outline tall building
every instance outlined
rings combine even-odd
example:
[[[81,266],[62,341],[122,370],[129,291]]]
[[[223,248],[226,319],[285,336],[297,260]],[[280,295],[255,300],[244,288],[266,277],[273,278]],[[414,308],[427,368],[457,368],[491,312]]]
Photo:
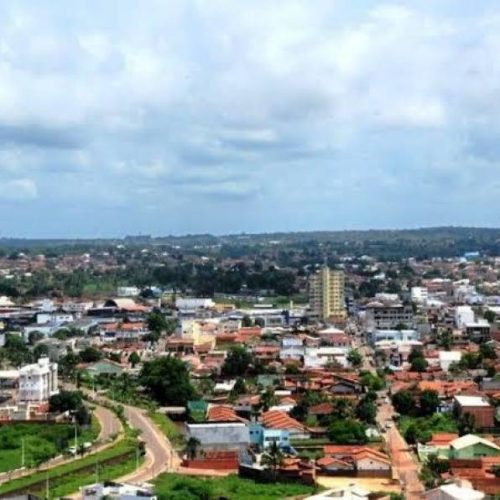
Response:
[[[309,278],[309,301],[312,309],[321,319],[326,320],[333,318],[346,318],[345,299],[345,279],[343,271],[332,270],[325,266]]]
[[[19,370],[19,385],[18,402],[22,403],[29,402],[39,402],[48,401],[51,396],[58,393],[58,379],[57,381],[58,372],[56,363],[51,363],[48,358],[42,357],[35,364],[26,365]]]

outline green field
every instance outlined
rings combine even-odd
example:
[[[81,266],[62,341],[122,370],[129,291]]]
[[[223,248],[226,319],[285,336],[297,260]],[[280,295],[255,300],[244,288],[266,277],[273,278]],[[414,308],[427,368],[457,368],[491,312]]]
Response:
[[[203,478],[183,476],[176,474],[163,474],[154,480],[156,494],[160,500],[191,500],[202,499],[209,500],[223,498],[230,500],[252,500],[257,498],[261,500],[272,500],[301,495],[311,495],[316,489],[312,487],[297,483],[259,483],[246,479],[242,479],[235,475],[230,475],[225,477]]]
[[[57,497],[76,492],[80,486],[95,482],[96,476],[100,480],[114,479],[134,470],[136,466],[136,455],[137,443],[136,439],[128,437],[120,440],[114,446],[93,455],[89,455],[54,468],[49,471],[36,472],[27,476],[4,483],[0,487],[0,495],[13,494],[21,490],[36,494],[45,491],[45,483],[49,480],[51,497]]]
[[[68,450],[68,447],[73,446],[75,433],[73,424],[26,423],[13,424],[0,426],[0,473],[16,469],[22,467],[22,450],[24,441],[24,466],[29,467],[38,465]],[[95,440],[100,430],[99,422],[93,418],[91,426],[78,433],[78,443],[91,442]]]

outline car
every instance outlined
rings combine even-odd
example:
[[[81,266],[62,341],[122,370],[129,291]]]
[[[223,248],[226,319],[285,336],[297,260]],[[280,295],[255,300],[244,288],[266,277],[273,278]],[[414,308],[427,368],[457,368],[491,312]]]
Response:
[[[386,430],[387,429],[388,429],[392,428],[394,424],[391,422],[389,421],[385,423]]]

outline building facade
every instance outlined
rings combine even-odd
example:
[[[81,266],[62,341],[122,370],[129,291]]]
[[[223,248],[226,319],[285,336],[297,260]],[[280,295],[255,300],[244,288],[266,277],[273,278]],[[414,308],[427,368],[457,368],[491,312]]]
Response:
[[[311,308],[315,314],[325,321],[331,318],[346,318],[345,297],[345,278],[344,271],[332,270],[325,265],[323,268],[311,276],[309,280],[309,300]]]
[[[19,385],[18,402],[22,403],[29,402],[38,402],[47,401],[53,395],[58,393],[58,382],[57,378],[58,372],[58,367],[57,363],[51,363],[48,358],[39,358],[37,363],[24,366],[19,371]]]

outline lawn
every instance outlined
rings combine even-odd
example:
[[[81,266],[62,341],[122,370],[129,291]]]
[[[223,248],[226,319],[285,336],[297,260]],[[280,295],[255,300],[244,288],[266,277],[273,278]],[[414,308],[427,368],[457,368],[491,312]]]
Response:
[[[242,479],[235,475],[231,475],[224,477],[204,478],[184,476],[176,474],[163,474],[154,480],[156,494],[160,500],[193,500],[201,498],[208,500],[221,498],[243,500],[272,500],[301,495],[309,495],[317,490],[313,487],[297,483],[259,483],[246,479]]]
[[[137,441],[132,438],[123,438],[113,446],[105,450],[59,466],[52,469],[48,472],[44,471],[36,472],[27,476],[4,483],[0,487],[0,495],[5,497],[9,493],[14,493],[22,489],[26,489],[33,493],[40,493],[40,483],[44,483],[49,479],[51,496],[62,496],[77,491],[79,487],[95,480],[97,471],[100,479],[111,479],[122,476],[135,469]],[[104,466],[99,466],[98,463],[109,462]]]
[[[28,467],[34,466],[46,461],[66,451],[68,447],[74,445],[74,426],[70,424],[26,423],[19,423],[0,426],[0,473],[16,469],[22,467],[22,449],[24,440],[24,464]],[[98,436],[100,429],[99,423],[93,418],[92,425],[82,431],[78,436],[78,443],[91,442]]]
[[[450,413],[437,413],[429,417],[420,417],[400,416],[398,423],[398,428],[403,436],[410,425],[415,424],[418,428],[427,430],[433,433],[444,432],[448,432],[450,433],[457,432],[457,424],[452,414]]]
[[[167,437],[172,443],[176,447],[181,447],[184,443],[184,436],[179,428],[169,417],[162,413],[158,411],[149,411],[148,415],[153,421]]]

